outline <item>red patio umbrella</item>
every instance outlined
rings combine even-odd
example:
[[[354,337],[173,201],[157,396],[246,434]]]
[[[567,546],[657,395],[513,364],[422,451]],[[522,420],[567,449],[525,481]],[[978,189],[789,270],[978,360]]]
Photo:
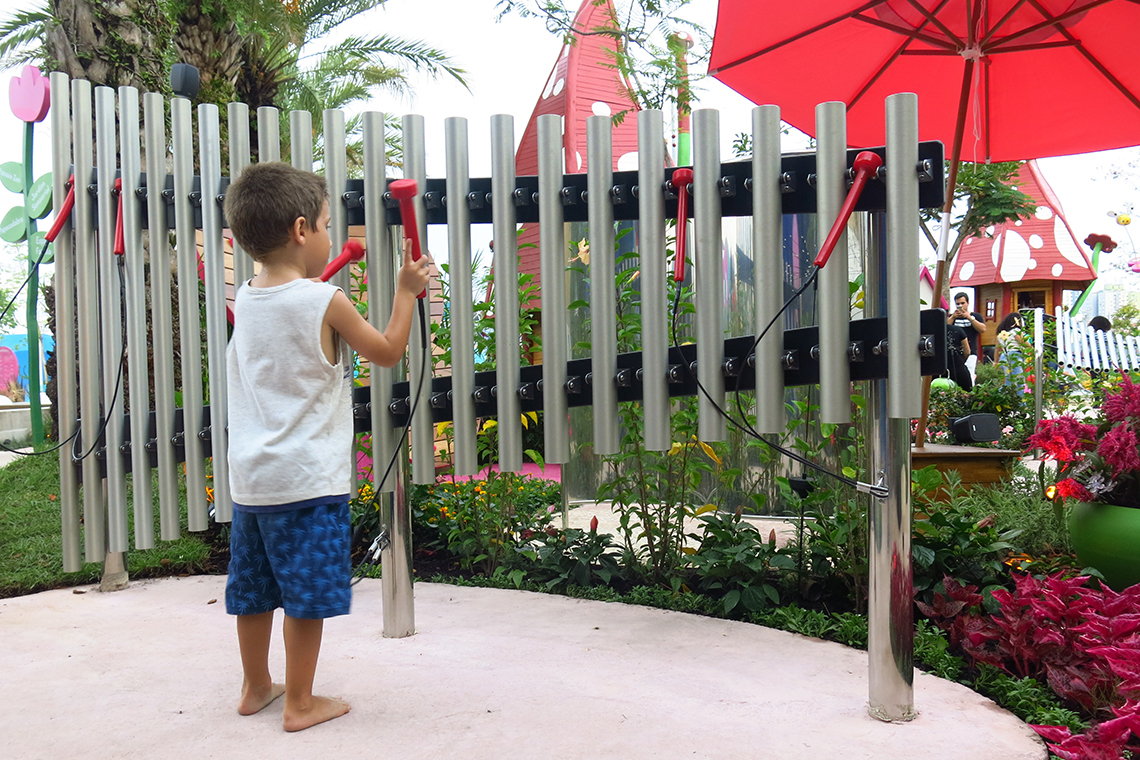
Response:
[[[709,73],[756,103],[778,104],[784,120],[811,135],[816,103],[835,100],[847,103],[847,139],[854,146],[882,145],[885,138],[883,102],[888,95],[901,91],[918,93],[920,139],[952,141],[947,194],[936,279],[939,292],[945,280],[945,250],[959,158],[965,156],[977,161],[1022,159],[1085,152],[1140,144],[1140,70],[1134,51],[1136,33],[1140,31],[1140,4],[1132,0],[799,0],[720,0]]]

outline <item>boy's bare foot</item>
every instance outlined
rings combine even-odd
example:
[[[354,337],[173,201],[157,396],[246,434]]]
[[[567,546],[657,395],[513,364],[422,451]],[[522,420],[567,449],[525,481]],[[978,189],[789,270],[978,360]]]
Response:
[[[285,732],[295,732],[337,718],[349,712],[350,706],[347,702],[339,698],[333,698],[313,696],[306,709],[298,709],[288,704],[285,707],[283,723]]]
[[[272,683],[268,689],[252,689],[244,687],[238,711],[240,715],[251,715],[260,711],[285,692],[285,688],[283,684]]]

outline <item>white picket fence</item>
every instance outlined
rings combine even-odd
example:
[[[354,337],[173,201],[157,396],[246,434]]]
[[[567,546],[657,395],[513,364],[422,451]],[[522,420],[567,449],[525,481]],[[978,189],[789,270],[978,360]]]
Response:
[[[1075,321],[1058,306],[1056,310],[1058,363],[1063,367],[1082,368],[1088,370],[1140,370],[1140,340],[1133,336],[1126,337],[1115,333],[1095,330],[1080,322]]]

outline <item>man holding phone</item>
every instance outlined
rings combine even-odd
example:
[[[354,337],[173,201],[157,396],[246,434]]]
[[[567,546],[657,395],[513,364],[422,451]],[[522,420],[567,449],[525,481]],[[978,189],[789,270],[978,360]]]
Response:
[[[970,349],[970,355],[976,358],[979,354],[979,336],[987,330],[981,314],[969,311],[968,304],[968,295],[964,292],[959,292],[954,297],[955,308],[948,317],[947,324],[952,324],[961,328],[966,335]]]

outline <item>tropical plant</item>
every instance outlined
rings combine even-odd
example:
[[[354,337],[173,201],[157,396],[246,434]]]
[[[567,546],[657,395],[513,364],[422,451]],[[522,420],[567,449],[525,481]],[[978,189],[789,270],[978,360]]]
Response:
[[[1140,509],[1140,386],[1135,385],[1130,373],[1122,373],[1120,381],[1106,394],[1103,407],[1091,422],[1082,422],[1069,415],[1043,420],[1028,441],[1028,446],[1042,449],[1045,457],[1059,462],[1055,487],[1056,495],[1063,499],[1071,498],[1084,502],[1097,502]]]
[[[961,162],[954,191],[956,204],[964,210],[953,217],[952,226],[956,233],[947,255],[951,260],[968,237],[986,236],[985,230],[991,226],[1030,217],[1036,211],[1037,203],[1015,187],[1020,161],[987,163]],[[924,236],[933,248],[938,249],[938,241],[930,225],[940,219],[940,209],[926,209],[921,211],[920,222]]]

